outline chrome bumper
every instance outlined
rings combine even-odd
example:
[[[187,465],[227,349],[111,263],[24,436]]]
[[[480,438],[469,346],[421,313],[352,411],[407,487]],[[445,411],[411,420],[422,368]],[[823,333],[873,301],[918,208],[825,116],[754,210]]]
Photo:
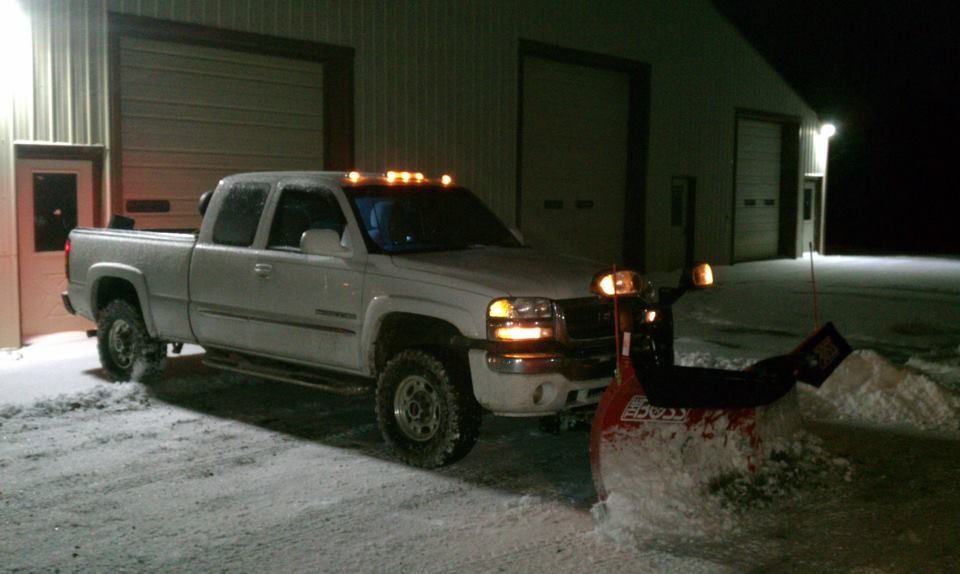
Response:
[[[612,376],[615,368],[615,358],[613,353],[604,356],[580,357],[570,357],[565,355],[552,353],[523,353],[501,354],[490,352],[486,353],[486,363],[489,370],[501,374],[536,375],[555,373],[560,374],[572,381],[585,380]]]

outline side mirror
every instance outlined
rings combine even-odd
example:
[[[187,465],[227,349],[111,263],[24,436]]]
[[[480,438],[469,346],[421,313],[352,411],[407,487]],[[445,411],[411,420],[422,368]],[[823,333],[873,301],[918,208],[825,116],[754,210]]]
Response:
[[[333,256],[342,256],[347,255],[351,250],[341,245],[341,239],[340,235],[337,231],[329,229],[309,229],[301,235],[300,248],[305,253],[314,255]]]
[[[675,288],[661,288],[659,292],[659,299],[662,305],[671,305],[677,301],[683,294],[692,289],[702,289],[713,285],[714,281],[712,269],[710,265],[706,262],[702,262],[684,269],[680,279],[679,285]]]
[[[214,192],[214,190],[208,190],[202,193],[198,201],[198,209],[202,219],[206,212]]]

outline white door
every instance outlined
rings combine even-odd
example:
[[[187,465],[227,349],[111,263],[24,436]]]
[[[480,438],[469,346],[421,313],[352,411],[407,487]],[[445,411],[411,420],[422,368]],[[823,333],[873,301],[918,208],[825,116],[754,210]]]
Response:
[[[779,248],[781,144],[781,124],[751,120],[740,120],[738,124],[736,182],[735,225],[735,261],[742,261],[766,259],[777,257]]]
[[[40,160],[18,160],[17,165],[17,185],[19,277],[22,339],[63,331],[86,330],[94,328],[93,322],[67,313],[60,297],[66,286],[64,245],[70,231],[76,226],[93,226],[93,171],[90,161]]]
[[[521,228],[526,242],[537,248],[610,262],[622,260],[628,138],[629,77],[626,73],[530,57],[524,61],[521,169]]]
[[[817,217],[816,203],[818,182],[815,180],[807,179],[804,183],[802,201],[802,251],[805,252],[811,251],[819,252],[819,246],[817,240],[816,228],[818,224]]]

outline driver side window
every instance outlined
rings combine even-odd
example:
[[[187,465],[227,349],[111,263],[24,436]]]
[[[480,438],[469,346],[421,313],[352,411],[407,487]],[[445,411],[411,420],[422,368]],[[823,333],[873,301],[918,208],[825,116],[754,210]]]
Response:
[[[292,251],[299,251],[301,238],[304,232],[310,229],[332,229],[342,236],[346,221],[333,193],[320,188],[286,187],[281,192],[280,200],[274,217],[267,246],[268,248]]]

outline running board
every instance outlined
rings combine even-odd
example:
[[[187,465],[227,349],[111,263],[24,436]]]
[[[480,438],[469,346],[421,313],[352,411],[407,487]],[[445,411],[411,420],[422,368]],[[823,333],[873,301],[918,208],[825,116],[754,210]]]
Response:
[[[371,380],[339,373],[324,374],[316,371],[272,361],[253,359],[236,354],[226,354],[208,351],[203,360],[203,364],[214,368],[286,382],[341,395],[352,396],[372,393],[376,384]]]

